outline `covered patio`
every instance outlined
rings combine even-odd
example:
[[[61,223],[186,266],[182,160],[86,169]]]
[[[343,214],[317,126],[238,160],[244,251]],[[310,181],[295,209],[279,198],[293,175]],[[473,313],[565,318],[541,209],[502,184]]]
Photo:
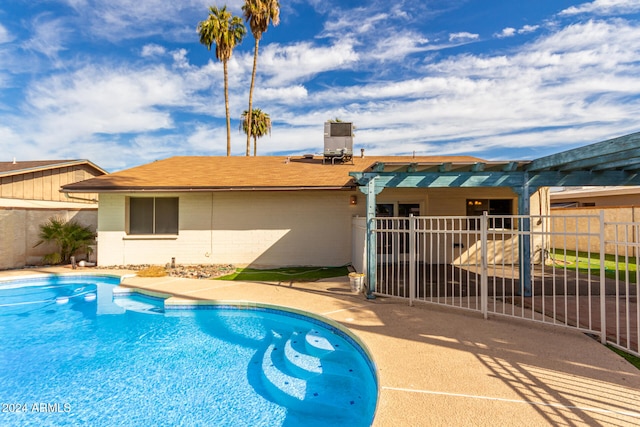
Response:
[[[502,314],[524,318],[518,312],[541,305],[538,309],[545,322],[582,329],[600,334],[602,343],[608,342],[638,355],[638,329],[640,314],[637,303],[638,283],[634,280],[607,282],[604,263],[600,263],[600,274],[581,278],[578,272],[548,264],[550,250],[568,254],[572,247],[551,247],[548,242],[559,232],[553,230],[553,220],[547,213],[532,215],[530,208],[530,195],[543,187],[566,186],[616,186],[640,184],[640,132],[529,161],[438,163],[376,163],[367,171],[351,173],[366,196],[366,270],[369,299],[379,295],[389,295],[407,298],[410,304],[416,299],[480,311],[484,314]],[[483,188],[509,187],[517,196],[517,215],[469,217],[423,217],[381,218],[376,216],[377,196],[386,189]],[[624,248],[620,255],[626,260],[637,256],[639,223],[621,224],[606,224],[602,218],[595,218],[601,230],[584,230],[572,238],[600,239],[598,257],[604,260],[607,245]],[[607,241],[606,227],[626,230],[624,239],[616,234],[615,241]],[[613,322],[617,335],[607,338],[607,331],[613,325],[605,321],[612,311],[617,314]],[[607,310],[607,302],[597,295],[612,296],[614,307]],[[589,308],[580,310],[583,295]],[[494,228],[494,221],[510,226]],[[390,252],[381,254],[381,242]],[[572,310],[578,318],[569,320]]]

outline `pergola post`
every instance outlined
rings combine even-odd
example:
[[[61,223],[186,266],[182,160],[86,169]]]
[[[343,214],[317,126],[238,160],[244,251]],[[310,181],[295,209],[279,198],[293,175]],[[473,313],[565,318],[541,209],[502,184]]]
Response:
[[[376,195],[380,193],[382,189],[376,189],[376,176],[369,179],[365,186],[360,187],[361,192],[366,193],[366,242],[367,260],[366,277],[367,293],[366,295],[367,299],[375,299],[374,291],[376,286],[377,252],[376,236],[375,229],[376,203]]]
[[[530,218],[530,190],[528,176],[526,170],[523,174],[523,182],[522,186],[513,188],[514,192],[518,195],[518,220],[519,235],[518,242],[520,290],[520,295],[526,297],[532,296],[531,269],[531,251]]]

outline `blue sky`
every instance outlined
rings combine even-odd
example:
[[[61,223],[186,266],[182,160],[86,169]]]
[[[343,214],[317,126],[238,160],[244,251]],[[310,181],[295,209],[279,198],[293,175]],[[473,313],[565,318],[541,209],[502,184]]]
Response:
[[[261,40],[254,106],[265,110],[273,120],[272,134],[258,141],[259,155],[318,153],[323,149],[323,121],[335,117],[356,123],[355,149],[365,148],[367,154],[472,155],[491,160],[535,158],[640,130],[640,0],[437,0],[405,1],[281,0],[280,26],[270,27]],[[159,0],[14,0],[0,3],[0,161],[87,158],[111,172],[175,155],[226,155],[226,141],[222,65],[198,40],[196,24],[207,17],[209,5],[225,5],[204,0],[163,1]],[[233,155],[244,155],[245,136],[238,131],[240,113],[247,108],[254,42],[250,32],[229,61]],[[237,15],[241,15],[242,0],[225,3]]]

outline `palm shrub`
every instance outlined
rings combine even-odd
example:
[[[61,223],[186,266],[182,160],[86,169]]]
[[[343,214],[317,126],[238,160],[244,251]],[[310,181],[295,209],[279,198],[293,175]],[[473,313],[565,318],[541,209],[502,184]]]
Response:
[[[254,108],[251,115],[249,115],[248,110],[244,110],[241,116],[240,129],[246,133],[250,131],[254,140],[254,146],[253,155],[257,156],[257,139],[271,133],[272,124],[270,116],[259,108]],[[248,126],[248,120],[251,119],[251,126]]]
[[[41,225],[39,234],[40,240],[35,246],[45,243],[54,243],[59,247],[57,251],[44,256],[43,261],[47,264],[55,264],[68,263],[71,257],[79,253],[90,254],[92,251],[90,245],[94,244],[96,235],[89,227],[81,225],[75,221],[65,221],[59,218],[53,217],[45,223]]]

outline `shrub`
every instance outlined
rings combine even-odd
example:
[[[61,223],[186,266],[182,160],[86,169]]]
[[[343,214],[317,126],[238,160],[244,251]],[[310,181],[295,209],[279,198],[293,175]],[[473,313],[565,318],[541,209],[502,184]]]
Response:
[[[58,251],[48,254],[43,257],[44,262],[50,264],[58,264],[70,262],[70,258],[78,253],[89,254],[92,252],[90,245],[94,244],[96,235],[89,227],[83,226],[75,221],[65,221],[59,218],[53,217],[45,223],[41,225],[39,234],[40,240],[34,247],[46,242],[49,243],[55,243],[58,247]]]
[[[137,274],[138,277],[163,277],[167,275],[166,269],[164,267],[158,266],[150,266],[138,271]]]

